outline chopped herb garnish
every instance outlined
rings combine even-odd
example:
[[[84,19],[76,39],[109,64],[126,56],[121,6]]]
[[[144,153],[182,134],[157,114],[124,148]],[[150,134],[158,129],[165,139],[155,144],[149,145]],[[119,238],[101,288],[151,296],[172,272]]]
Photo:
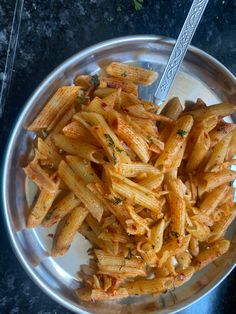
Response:
[[[123,150],[117,147],[115,147],[116,151],[120,153],[124,152],[123,151]]]
[[[171,233],[171,235],[177,238],[179,237],[179,233],[174,231],[169,232]]]
[[[45,220],[50,220],[54,211],[55,210],[52,210],[48,212],[45,218]]]
[[[91,76],[91,84],[96,87],[98,86],[100,82],[99,81],[99,77],[96,73],[95,75]]]
[[[134,6],[136,11],[137,11],[141,10],[143,5],[142,6],[143,0],[133,0]]]
[[[180,129],[181,130],[178,130],[177,134],[181,136],[181,137],[185,137],[183,136],[187,135],[188,132],[184,130]]]
[[[127,72],[123,72],[121,75],[121,76],[126,77],[128,76]]]
[[[108,141],[109,146],[113,148],[115,147],[115,144],[112,138],[109,134],[105,133],[104,135]]]
[[[113,152],[112,158],[115,166],[117,163],[117,159],[114,153]]]
[[[153,144],[154,142],[152,137],[150,136],[147,137],[149,144]]]
[[[117,205],[121,203],[122,201],[122,199],[118,197],[115,197],[114,200],[114,204]]]

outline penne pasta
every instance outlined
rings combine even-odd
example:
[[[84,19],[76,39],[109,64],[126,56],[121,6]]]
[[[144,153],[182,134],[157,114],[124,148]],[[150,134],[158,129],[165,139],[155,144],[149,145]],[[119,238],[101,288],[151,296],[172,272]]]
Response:
[[[48,102],[36,118],[31,124],[28,129],[32,131],[37,131],[41,129],[45,129],[48,131],[52,130],[55,125],[68,110],[74,105],[76,101],[79,88],[75,86],[64,86],[59,88],[56,92]]]
[[[137,67],[127,64],[115,62],[112,62],[107,68],[106,66],[106,71],[109,75],[122,78],[124,77],[130,81],[131,81],[137,84],[144,85],[149,85],[151,84],[157,79],[158,75],[156,72],[139,67]]]
[[[43,224],[44,227],[50,227],[55,224],[59,221],[69,213],[70,213],[72,209],[80,204],[80,201],[76,198],[74,194],[70,192],[58,202],[54,205],[52,207],[49,211],[45,217]]]
[[[61,134],[57,134],[52,137],[52,140],[55,145],[67,153],[78,156],[84,159],[86,159],[92,161],[96,163],[100,163],[104,162],[103,158],[104,156],[99,148],[90,144],[84,143],[74,139],[70,138],[67,137]]]
[[[63,226],[57,230],[54,241],[52,251],[52,256],[56,257],[59,256],[64,255],[68,250],[70,247],[74,237],[75,236],[77,231],[83,222],[86,217],[88,213],[88,210],[82,205],[78,205],[80,206],[75,207],[68,216],[64,218]]]
[[[63,161],[61,161],[61,162],[58,169],[58,173],[60,177],[66,184],[70,189],[81,201],[88,209],[89,211],[93,216],[95,218],[99,221],[100,221],[104,210],[103,206],[100,200],[91,192],[90,191],[81,180],[78,180],[76,176],[68,165]]]

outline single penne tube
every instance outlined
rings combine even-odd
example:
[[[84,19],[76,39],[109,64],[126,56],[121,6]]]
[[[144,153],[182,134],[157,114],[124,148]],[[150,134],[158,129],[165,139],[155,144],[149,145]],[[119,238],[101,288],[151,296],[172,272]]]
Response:
[[[83,142],[97,146],[101,146],[99,144],[91,133],[81,122],[77,121],[72,121],[63,128],[62,131],[64,134],[66,136],[70,138],[81,140]]]
[[[224,169],[224,170],[214,173],[209,172],[204,175],[204,181],[206,182],[205,191],[209,191],[221,185],[229,182],[235,179],[236,177],[236,172],[232,170],[228,169]]]
[[[167,171],[168,168],[170,168],[172,163],[179,151],[181,147],[186,140],[189,133],[192,127],[193,123],[193,119],[190,115],[186,115],[177,120],[176,124],[171,133],[165,145],[164,151],[159,156],[155,165],[158,166],[162,166],[164,171]]]
[[[127,111],[130,115],[138,118],[149,119],[156,121],[159,121],[165,123],[171,124],[174,121],[169,118],[165,116],[166,115],[152,113],[148,111],[145,109],[143,104],[141,102],[141,104],[130,106],[126,108],[126,113]]]
[[[119,139],[113,131],[109,126],[103,116],[99,114],[90,112],[82,112],[81,115],[85,120],[88,124],[92,125],[91,131],[92,129],[93,134],[97,140],[101,145],[107,153],[110,158],[110,160],[114,162],[115,163],[116,158],[121,160],[121,162],[130,163],[131,161],[129,157],[125,151]],[[74,118],[77,119],[77,115],[75,115]]]
[[[190,280],[193,275],[195,272],[195,268],[191,266],[187,267],[188,268],[178,270],[177,276],[175,277],[173,285],[175,289],[176,288],[184,284],[189,280]]]
[[[89,211],[93,216],[95,218],[99,221],[101,221],[102,215],[104,210],[102,202],[88,189],[82,181],[83,180],[78,180],[77,176],[76,176],[68,165],[63,161],[61,161],[61,162],[58,169],[58,173],[60,177],[66,184],[69,188],[81,201],[88,209]]]
[[[45,156],[49,161],[57,167],[58,167],[59,164],[61,160],[62,159],[60,155],[52,146],[50,142],[48,143],[44,142],[39,136],[37,144],[38,150],[41,154]]]
[[[154,225],[151,229],[151,235],[150,240],[149,240],[154,247],[155,254],[156,253],[158,253],[162,247],[164,239],[163,238],[165,226],[164,218],[163,220],[162,218],[161,222],[158,223]]]
[[[127,291],[123,288],[118,288],[117,290],[116,288],[115,294],[112,295],[105,292],[99,289],[92,289],[89,299],[87,295],[83,295],[81,299],[82,299],[86,301],[97,301],[114,300],[128,297],[129,296]],[[78,290],[80,290],[79,288]]]
[[[62,227],[57,230],[53,244],[52,252],[51,254],[55,257],[64,255],[69,249],[73,240],[73,239],[88,213],[88,210],[82,205],[80,205],[76,207],[69,213],[69,215],[65,217]]]
[[[229,186],[228,186],[225,184],[219,186],[214,189],[209,193],[208,194],[200,204],[200,208],[201,212],[203,212],[208,215],[212,214],[216,208],[224,199],[228,193],[229,191]]]
[[[108,96],[114,92],[116,92],[117,89],[113,88],[109,88],[105,87],[106,88],[98,88],[94,91],[94,95],[98,97],[103,99],[104,98],[107,96]]]
[[[44,227],[50,227],[59,221],[69,213],[71,212],[71,210],[80,204],[80,200],[77,198],[76,198],[74,194],[70,192],[64,197],[54,205],[52,207],[49,211],[45,217],[43,224]]]
[[[139,181],[138,183],[143,186],[149,189],[150,190],[154,190],[160,187],[162,183],[164,178],[164,174],[162,173],[157,173],[155,174],[151,174],[149,175],[145,178]]]
[[[48,190],[42,189],[35,204],[28,217],[27,222],[27,227],[30,228],[34,228],[40,225],[43,220],[47,214],[55,198],[58,191],[59,190],[55,190],[51,192],[46,191]]]
[[[192,172],[196,170],[204,159],[208,152],[210,148],[211,144],[210,138],[207,132],[204,131],[206,130],[202,130],[199,134],[199,135],[190,155],[186,166],[186,171],[188,172]]]
[[[153,294],[161,293],[173,287],[173,281],[174,283],[173,277],[164,277],[164,278],[144,279],[138,279],[132,282],[128,282],[122,286],[128,291],[129,295]]]
[[[209,172],[216,166],[223,164],[224,161],[227,156],[228,150],[229,145],[232,137],[232,133],[229,133],[225,138],[216,144],[213,148],[213,150],[207,163],[204,170],[205,172]]]
[[[24,168],[23,169],[26,175],[27,176],[34,182],[37,184],[37,185],[41,190],[44,189],[49,192],[55,192],[53,191],[57,190],[57,185],[53,180],[53,179],[49,177],[49,176],[40,166],[37,160],[33,159],[35,160],[32,161]]]
[[[139,162],[133,162],[133,163],[126,164],[128,163],[121,163],[119,167],[119,172],[122,176],[127,177],[135,177],[140,174],[144,173],[151,174],[160,174],[160,171],[155,167],[150,164]]]
[[[156,80],[158,76],[157,72],[139,67],[134,66],[127,64],[117,62],[113,62],[105,69],[106,73],[112,76],[123,78],[124,77],[129,80],[137,84],[144,85],[149,85],[153,83]]]
[[[112,189],[113,187],[114,191],[132,201],[135,203],[145,207],[153,211],[158,213],[160,217],[162,216],[160,210],[160,204],[158,200],[153,196],[149,194],[148,196],[144,193],[124,183],[120,182],[113,182],[112,185]]]
[[[136,133],[130,125],[117,113],[117,114],[113,116],[111,120],[109,121],[111,126],[116,133],[137,155],[143,162],[147,163],[150,157],[148,144],[146,142],[140,134]]]
[[[85,143],[75,139],[69,138],[64,135],[60,134],[57,134],[52,137],[52,141],[53,141],[55,145],[67,153],[78,156],[84,159],[86,159],[92,161],[96,163],[100,163],[104,162],[103,158],[104,156],[101,150],[97,147],[87,143]]]
[[[221,104],[217,104],[209,106],[205,108],[191,111],[189,111],[186,113],[192,115],[195,121],[197,121],[201,120],[205,117],[211,115],[216,115],[216,116],[221,118],[230,115],[236,111],[236,105],[235,105],[228,103],[219,103]]]
[[[123,266],[117,265],[106,265],[98,264],[99,272],[100,273],[105,272],[109,272],[114,273],[112,272],[119,273],[128,273],[132,274],[132,273],[136,275],[137,276],[144,276],[146,275],[146,271],[143,269],[138,269],[137,267],[133,267],[122,265]]]
[[[209,244],[210,243],[214,242],[223,237],[226,231],[235,218],[236,214],[236,211],[234,210],[227,216],[223,216],[219,221],[215,223],[211,229],[211,235],[208,240]]]
[[[109,109],[113,109],[105,102],[105,99],[102,99],[96,96],[87,106],[83,108],[83,111],[86,112],[92,112],[97,113],[105,117],[105,118],[107,117],[109,113]]]
[[[91,162],[87,160],[80,158],[81,157],[67,155],[66,158],[66,160],[68,164],[75,174],[79,176],[86,184],[90,183],[95,182],[101,183],[101,180],[99,179],[91,165]]]
[[[124,92],[133,94],[137,96],[138,90],[137,91],[137,86],[132,82],[131,81],[126,79],[127,78],[109,77],[101,76],[100,79],[100,83],[101,85],[105,85],[106,87],[118,89],[120,88]]]
[[[229,240],[221,239],[215,242],[210,246],[205,249],[203,249],[195,259],[193,264],[195,268],[196,271],[198,271],[207,266],[207,265],[215,260],[227,252],[229,248],[230,244]]]
[[[235,129],[232,133],[232,137],[229,145],[228,157],[231,158],[235,157],[236,153],[236,131]]]
[[[223,121],[222,121],[216,125],[216,126],[209,134],[211,141],[211,147],[213,147],[219,142],[224,139],[227,135],[235,130],[235,124],[231,123],[227,123]]]
[[[170,191],[167,196],[168,203],[170,208],[170,216],[171,220],[170,229],[170,233],[172,237],[177,237],[184,236],[185,234],[185,216],[186,207],[184,199],[180,197],[176,194],[174,192]]]
[[[183,108],[178,97],[175,97],[173,98],[167,102],[163,109],[162,108],[161,114],[162,114],[173,120],[177,120],[182,112],[183,112]]]
[[[106,105],[105,110],[108,110],[114,108],[120,109],[120,102],[121,94],[121,90],[120,88],[118,89],[113,93],[107,96],[103,99]]]
[[[50,131],[69,109],[71,107],[75,104],[79,88],[76,86],[64,86],[59,88],[56,92],[44,107],[42,110],[28,128],[29,130],[34,131],[38,131],[41,129],[47,129],[47,131]]]
[[[95,249],[94,251],[99,263],[102,265],[120,266],[135,267],[140,269],[144,269],[145,263],[140,258],[132,257],[129,259],[123,257],[125,256],[114,256],[103,251],[98,249]]]
[[[57,123],[49,133],[47,132],[48,133],[45,139],[46,144],[47,143],[50,143],[52,146],[52,142],[51,140],[52,136],[58,133],[62,130],[65,125],[67,125],[72,118],[75,113],[75,108],[74,106],[67,110],[64,114],[61,119]]]

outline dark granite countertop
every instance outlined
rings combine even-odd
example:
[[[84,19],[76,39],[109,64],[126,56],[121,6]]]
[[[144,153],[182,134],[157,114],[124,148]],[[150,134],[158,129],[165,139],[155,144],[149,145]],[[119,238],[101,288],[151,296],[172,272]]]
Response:
[[[82,49],[100,41],[115,37],[134,34],[157,34],[176,38],[180,30],[191,2],[190,0],[144,0],[142,10],[135,10],[133,0],[52,0],[48,1],[24,0],[22,15],[19,15],[19,7],[22,0],[1,0],[0,5],[0,84],[5,79],[8,84],[8,88],[4,89],[2,100],[5,104],[4,114],[0,122],[0,162],[3,152],[5,143],[13,123],[25,102],[35,88],[49,72],[64,60]],[[31,281],[17,260],[11,248],[1,219],[0,226],[0,313],[25,313],[70,313],[50,299]],[[204,50],[214,56],[236,75],[236,0],[210,0],[197,32],[193,39],[192,44]],[[187,314],[194,313],[235,313],[236,299],[236,271],[233,271],[222,284],[207,296],[192,306],[181,312]],[[11,47],[8,57],[8,67],[6,75],[4,73],[5,63],[7,59],[7,49],[11,32],[12,21],[14,14],[15,3],[18,3],[18,10],[15,15],[15,24],[14,31],[15,33],[21,16],[21,25],[16,50],[14,66],[12,62],[14,58],[14,47]]]

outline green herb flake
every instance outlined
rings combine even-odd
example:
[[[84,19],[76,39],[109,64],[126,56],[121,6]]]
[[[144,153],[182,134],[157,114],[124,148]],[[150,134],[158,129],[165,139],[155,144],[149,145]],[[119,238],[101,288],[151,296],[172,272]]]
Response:
[[[117,147],[115,147],[116,151],[120,153],[124,152],[123,151],[123,150]]]
[[[114,200],[114,204],[117,205],[121,203],[122,201],[122,199],[118,197],[115,197]]]
[[[187,135],[188,132],[184,130],[180,129],[181,130],[178,130],[177,134],[181,136],[181,137],[185,137],[183,136]]]
[[[95,75],[91,76],[91,84],[96,87],[99,85],[100,81],[99,82],[99,77],[96,73]]]
[[[172,231],[170,232],[172,236],[178,238],[180,236],[178,232]]]
[[[147,137],[149,144],[154,144],[153,138],[150,136]]]
[[[127,77],[128,76],[127,72],[124,72],[120,75],[123,77]]]
[[[105,133],[104,135],[106,138],[108,142],[108,145],[113,148],[115,147],[115,144],[112,138],[109,134]]]
[[[114,153],[113,152],[112,158],[115,166],[117,163],[117,159]]]
[[[142,9],[143,5],[143,0],[133,0],[134,6],[136,11],[138,11]]]
[[[46,221],[50,220],[54,211],[55,210],[52,210],[48,212],[45,218],[45,220],[48,220]]]

